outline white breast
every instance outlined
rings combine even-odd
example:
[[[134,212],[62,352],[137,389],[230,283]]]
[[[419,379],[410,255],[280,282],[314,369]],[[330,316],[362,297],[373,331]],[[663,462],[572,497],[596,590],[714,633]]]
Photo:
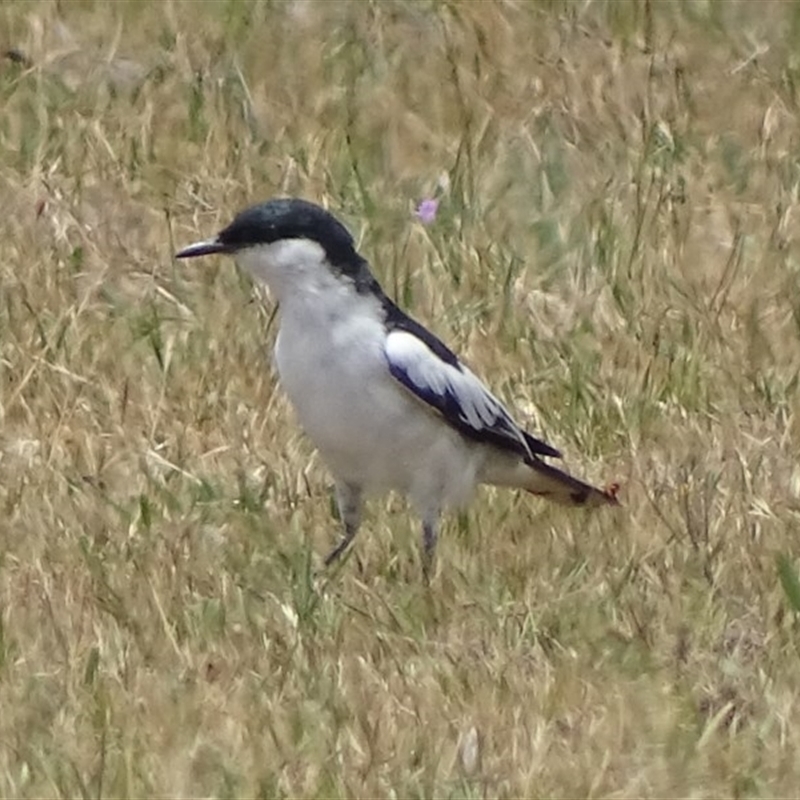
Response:
[[[377,301],[372,298],[334,289],[310,303],[297,298],[283,304],[275,356],[281,382],[295,408],[300,423],[337,479],[361,485],[368,491],[395,490],[410,494],[418,506],[460,505],[469,499],[483,455],[408,393],[389,373],[383,350],[385,332],[378,315]]]

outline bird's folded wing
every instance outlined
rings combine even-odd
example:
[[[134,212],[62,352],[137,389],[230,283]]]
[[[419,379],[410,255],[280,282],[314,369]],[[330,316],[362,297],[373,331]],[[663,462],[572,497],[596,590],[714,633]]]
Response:
[[[391,375],[408,390],[431,409],[441,414],[445,421],[469,438],[514,452],[527,460],[535,455],[560,456],[558,451],[524,432],[513,420],[500,401],[495,398],[475,375],[455,358],[449,363],[441,358],[420,338],[408,330],[396,329],[388,334],[385,345],[385,353]]]

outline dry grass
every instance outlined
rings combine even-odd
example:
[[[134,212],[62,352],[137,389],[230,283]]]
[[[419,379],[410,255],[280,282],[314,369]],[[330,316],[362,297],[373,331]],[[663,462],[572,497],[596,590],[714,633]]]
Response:
[[[789,796],[800,787],[797,544],[800,497],[798,382],[800,359],[798,94],[800,14],[793,3],[295,2],[280,3],[6,3],[0,7],[1,46],[18,50],[0,68],[0,796],[36,796]],[[598,481],[623,480],[623,509],[588,515],[547,507],[530,498],[486,491],[442,532],[439,575],[430,596],[420,588],[416,524],[397,500],[373,504],[353,560],[318,588],[310,573],[336,534],[327,477],[266,367],[271,311],[228,263],[176,264],[174,248],[213,232],[242,206],[281,193],[323,201],[347,220],[389,291],[456,346],[525,420],[566,451],[570,467]],[[438,223],[425,229],[411,219],[413,203],[436,190],[443,201]]]

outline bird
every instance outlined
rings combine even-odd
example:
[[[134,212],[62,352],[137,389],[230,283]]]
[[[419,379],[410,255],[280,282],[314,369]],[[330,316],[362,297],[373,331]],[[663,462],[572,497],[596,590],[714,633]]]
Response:
[[[332,474],[343,535],[323,560],[327,568],[349,549],[360,527],[365,496],[393,491],[406,496],[422,521],[422,570],[425,583],[431,582],[441,513],[464,507],[480,484],[523,490],[567,506],[618,505],[618,483],[600,490],[546,461],[562,455],[556,448],[522,429],[502,402],[481,381],[438,337],[403,311],[383,290],[365,258],[357,252],[352,233],[332,214],[317,204],[298,198],[277,197],[244,209],[218,235],[180,249],[174,257],[184,259],[220,254],[233,257],[238,266],[266,288],[278,305],[278,325],[273,361],[280,384],[294,407],[296,417]]]

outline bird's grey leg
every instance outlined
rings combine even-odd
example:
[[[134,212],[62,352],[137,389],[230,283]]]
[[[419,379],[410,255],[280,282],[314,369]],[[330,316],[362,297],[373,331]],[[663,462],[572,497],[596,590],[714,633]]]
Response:
[[[348,547],[356,535],[361,521],[362,503],[362,492],[361,487],[345,483],[336,483],[336,497],[340,515],[345,531],[341,540],[326,556],[324,563],[328,566],[339,558]]]
[[[422,559],[423,579],[427,586],[430,582],[433,572],[435,553],[438,536],[438,523],[437,516],[426,517],[423,521],[423,548]]]

